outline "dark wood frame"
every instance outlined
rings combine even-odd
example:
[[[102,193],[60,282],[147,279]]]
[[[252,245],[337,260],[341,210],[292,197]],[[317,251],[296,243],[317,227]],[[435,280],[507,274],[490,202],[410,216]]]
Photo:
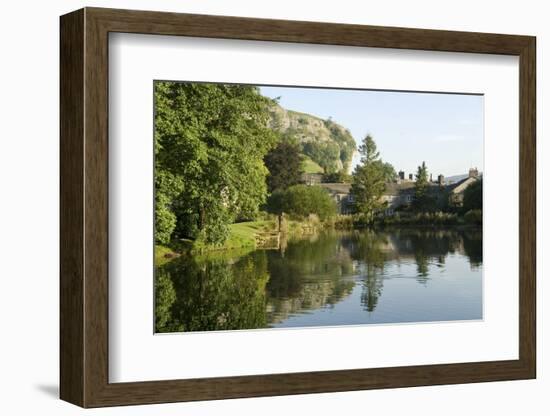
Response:
[[[91,407],[342,391],[536,378],[536,309],[535,300],[536,230],[535,65],[536,41],[534,37],[522,36],[321,23],[91,8],[85,8],[60,17],[60,55],[61,75],[60,108],[61,155],[60,302],[60,395],[62,399],[83,407]],[[109,32],[117,32],[357,46],[510,55],[518,56],[520,68],[519,138],[520,167],[519,340],[519,360],[330,371],[127,383],[108,383],[108,36]]]

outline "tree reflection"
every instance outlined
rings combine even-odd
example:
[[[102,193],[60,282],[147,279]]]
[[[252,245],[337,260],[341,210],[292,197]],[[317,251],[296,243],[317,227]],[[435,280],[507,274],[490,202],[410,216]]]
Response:
[[[364,266],[361,271],[362,279],[362,284],[361,303],[365,310],[370,312],[374,311],[378,303],[378,300],[382,293],[383,285],[383,273],[384,267],[388,254],[393,251],[393,247],[389,239],[387,234],[370,230],[353,233],[345,243],[350,251],[352,258]]]
[[[268,266],[270,277],[267,287],[268,305],[268,322],[274,324],[282,321],[295,314],[309,310],[323,308],[329,308],[350,294],[355,284],[353,280],[343,278],[352,274],[353,270],[353,264],[348,252],[341,244],[341,235],[337,233],[325,233],[310,239],[295,241],[288,244],[284,253],[273,251],[268,253]]]
[[[463,236],[464,246],[464,250],[469,259],[472,268],[476,268],[480,267],[483,261],[482,234],[482,230],[470,230],[465,232]]]
[[[236,259],[228,257],[198,259],[194,258],[183,258],[175,260],[157,269],[156,320],[156,332],[228,330],[233,329],[258,328],[266,327],[265,287],[269,278],[265,252],[257,251],[249,255]],[[173,289],[175,298],[171,293]]]

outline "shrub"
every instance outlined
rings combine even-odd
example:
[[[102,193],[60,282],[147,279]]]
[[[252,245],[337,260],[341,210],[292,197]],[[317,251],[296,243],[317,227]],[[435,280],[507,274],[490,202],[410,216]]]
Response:
[[[311,214],[315,214],[323,221],[336,214],[336,204],[327,192],[322,188],[318,186],[294,185],[283,191],[275,191],[268,200],[267,206],[268,212],[276,214],[285,213],[302,218],[306,218]]]
[[[338,229],[353,229],[354,225],[354,217],[351,215],[337,215],[331,218],[331,220],[330,225],[335,228]]]
[[[470,224],[482,225],[482,210],[476,209],[473,210],[469,210],[464,216],[465,221]]]
[[[482,210],[483,196],[483,186],[481,178],[466,188],[464,192],[464,198],[463,205],[464,211],[478,210]]]

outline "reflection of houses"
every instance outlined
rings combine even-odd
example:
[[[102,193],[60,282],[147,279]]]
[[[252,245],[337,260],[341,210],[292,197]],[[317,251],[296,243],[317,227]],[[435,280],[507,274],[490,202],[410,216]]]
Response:
[[[462,207],[464,196],[464,191],[481,177],[477,169],[470,169],[468,176],[455,182],[445,181],[444,175],[439,175],[435,181],[430,177],[428,184],[427,193],[431,198],[436,206],[442,208],[447,202],[454,207]],[[415,183],[412,173],[405,179],[405,173],[401,171],[397,180],[386,184],[386,188],[381,202],[386,202],[386,206],[384,212],[385,215],[393,215],[396,209],[400,207],[407,207],[414,201],[415,191]],[[354,204],[353,195],[350,194],[351,185],[343,183],[334,183],[304,182],[309,185],[318,185],[326,189],[335,201],[341,214],[351,214],[354,210]]]

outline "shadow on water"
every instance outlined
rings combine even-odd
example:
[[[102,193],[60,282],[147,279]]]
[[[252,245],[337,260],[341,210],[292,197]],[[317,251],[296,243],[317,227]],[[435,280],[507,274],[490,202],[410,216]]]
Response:
[[[207,256],[178,258],[156,269],[155,284],[155,319],[157,332],[205,331],[262,328],[277,326],[310,326],[353,323],[369,323],[384,297],[388,304],[402,300],[406,289],[409,298],[427,292],[420,292],[408,283],[412,277],[422,287],[430,287],[432,279],[438,279],[437,292],[421,301],[437,303],[455,299],[462,281],[455,276],[467,278],[469,273],[480,282],[482,263],[482,230],[424,230],[408,229],[388,232],[367,230],[347,232],[327,232],[307,239],[285,242],[283,250],[257,250],[247,254],[232,252]],[[411,311],[402,306],[401,317],[394,309],[392,323],[413,319]],[[391,280],[395,288],[384,296],[384,285]],[[473,288],[476,300],[481,289],[480,283]],[[341,320],[330,321],[331,316]]]

